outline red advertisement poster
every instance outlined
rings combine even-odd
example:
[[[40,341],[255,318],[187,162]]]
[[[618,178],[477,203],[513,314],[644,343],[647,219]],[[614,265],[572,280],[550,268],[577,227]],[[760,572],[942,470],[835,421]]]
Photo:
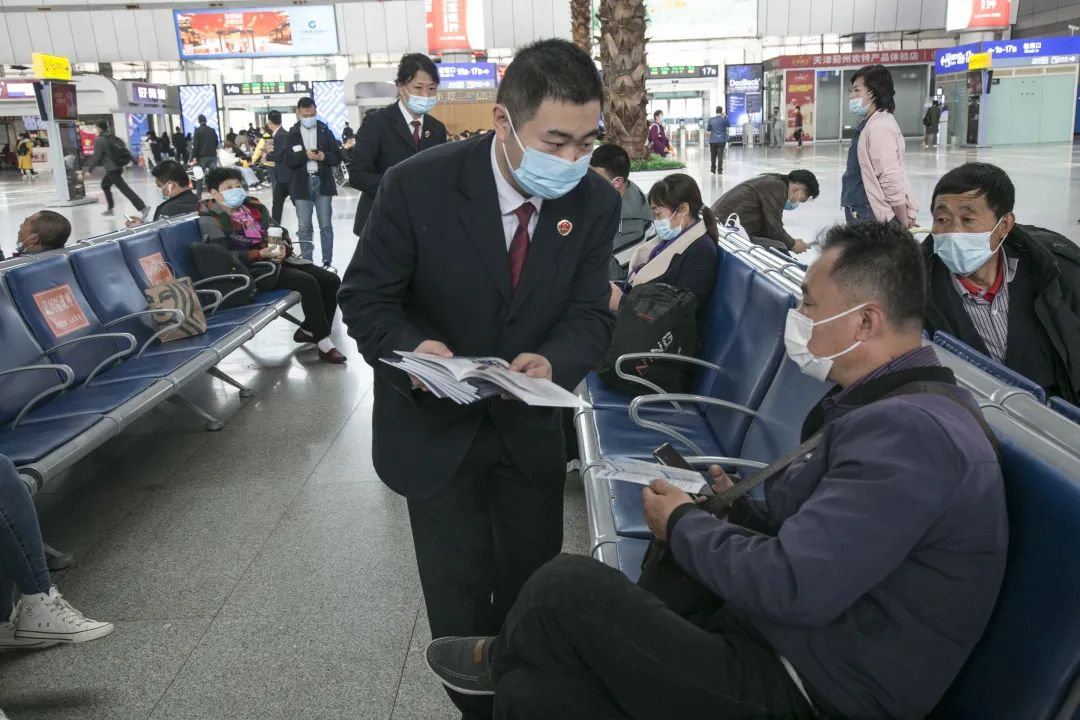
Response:
[[[150,286],[171,282],[174,278],[172,272],[160,252],[139,258],[139,263],[147,279]]]
[[[93,154],[94,146],[97,136],[97,134],[93,131],[84,127],[79,127],[79,136],[81,151],[82,155],[88,157]]]
[[[483,36],[482,3],[476,0],[425,0],[428,47],[430,53],[437,54],[447,51],[465,51],[485,47]]]
[[[75,299],[69,285],[65,284],[54,288],[33,294],[33,299],[53,334],[57,339],[89,326],[89,321]]]
[[[78,120],[76,85],[69,83],[49,82],[51,91],[53,120]]]
[[[949,0],[946,23],[947,31],[975,29],[1001,28],[1008,27],[1011,13],[1011,0]]]
[[[260,9],[210,10],[174,10],[176,33],[182,59],[322,55],[337,53],[338,47],[335,11],[331,4]]]
[[[785,140],[791,142],[796,141],[795,132],[797,125],[796,114],[797,105],[802,117],[802,138],[803,142],[814,140],[815,71],[789,71],[785,73],[786,123]]]

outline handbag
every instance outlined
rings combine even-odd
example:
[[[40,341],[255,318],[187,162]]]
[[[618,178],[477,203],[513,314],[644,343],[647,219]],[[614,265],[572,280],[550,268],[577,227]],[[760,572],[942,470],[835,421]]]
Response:
[[[624,354],[650,352],[689,355],[695,354],[697,349],[696,299],[692,291],[657,282],[648,282],[632,287],[619,312],[611,344],[598,368],[599,378],[611,387],[635,394],[648,391],[644,386],[619,377],[616,371],[617,360]],[[689,389],[692,370],[686,364],[660,360],[638,359],[628,368],[631,372],[670,393],[680,393]]]
[[[652,593],[680,616],[699,623],[724,605],[720,597],[686,572],[677,562],[668,544],[653,538],[643,559],[638,585]],[[756,487],[784,473],[798,459],[813,452],[823,443],[829,426],[825,425],[802,443],[750,477],[703,501],[699,507],[720,519],[733,512],[744,496]],[[1000,457],[1000,447],[993,432],[977,407],[970,404],[970,399],[956,386],[944,382],[926,381],[914,381],[883,395],[880,399],[912,394],[932,394],[947,397],[969,412],[986,436],[996,454]]]
[[[184,277],[149,287],[144,292],[151,310],[156,311],[167,309],[176,309],[184,313],[184,319],[178,326],[159,336],[161,343],[197,336],[205,333],[207,329],[206,319],[190,278]],[[176,324],[175,317],[172,313],[156,312],[150,316],[158,330]]]

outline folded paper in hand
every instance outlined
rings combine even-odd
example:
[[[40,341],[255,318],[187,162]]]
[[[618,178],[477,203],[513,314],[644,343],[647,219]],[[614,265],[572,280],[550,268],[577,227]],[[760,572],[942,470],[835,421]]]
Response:
[[[396,351],[401,360],[383,359],[385,363],[412,375],[422,382],[434,396],[464,405],[486,398],[503,395],[517,399],[529,405],[545,407],[588,407],[586,402],[547,379],[530,377],[523,373],[511,371],[509,363],[500,358],[484,357],[443,357],[431,354]]]
[[[616,480],[647,486],[657,479],[663,479],[687,493],[700,494],[705,488],[706,482],[700,472],[622,457],[605,457],[602,464],[597,468],[598,479],[603,481]]]

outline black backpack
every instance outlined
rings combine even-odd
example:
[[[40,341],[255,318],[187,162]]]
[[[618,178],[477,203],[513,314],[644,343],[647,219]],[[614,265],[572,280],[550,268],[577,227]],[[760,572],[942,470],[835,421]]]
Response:
[[[118,137],[110,134],[106,136],[106,153],[110,160],[118,166],[123,167],[131,163],[133,158],[126,144]]]
[[[227,275],[243,275],[251,277],[249,269],[237,261],[233,254],[219,245],[198,241],[191,246],[191,257],[194,279],[199,280]],[[222,303],[221,308],[235,307],[251,303],[258,290],[253,281],[245,290],[237,292]],[[218,290],[224,297],[239,288],[239,279],[224,279],[200,285],[200,289]]]
[[[598,369],[599,377],[608,386],[637,395],[650,391],[646,387],[618,377],[615,365],[619,357],[626,354],[643,352],[693,355],[697,353],[696,298],[691,291],[662,283],[652,282],[633,287],[625,300],[619,313],[611,344]],[[693,368],[687,364],[661,360],[640,359],[627,362],[623,369],[663,388],[667,393],[683,393],[690,388]]]

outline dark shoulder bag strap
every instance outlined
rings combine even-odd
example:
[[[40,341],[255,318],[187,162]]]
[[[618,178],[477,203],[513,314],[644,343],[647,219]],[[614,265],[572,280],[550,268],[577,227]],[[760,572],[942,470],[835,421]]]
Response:
[[[798,458],[815,450],[822,444],[828,426],[826,425],[801,444],[783,455],[778,459],[749,478],[706,500],[702,507],[713,515],[721,515],[733,504],[756,487],[784,473]],[[986,436],[996,455],[1000,458],[1000,446],[993,431],[978,408],[971,405],[969,397],[954,385],[942,382],[922,381],[907,384],[885,395],[881,399],[914,394],[931,394],[946,397],[952,400],[968,412]]]

